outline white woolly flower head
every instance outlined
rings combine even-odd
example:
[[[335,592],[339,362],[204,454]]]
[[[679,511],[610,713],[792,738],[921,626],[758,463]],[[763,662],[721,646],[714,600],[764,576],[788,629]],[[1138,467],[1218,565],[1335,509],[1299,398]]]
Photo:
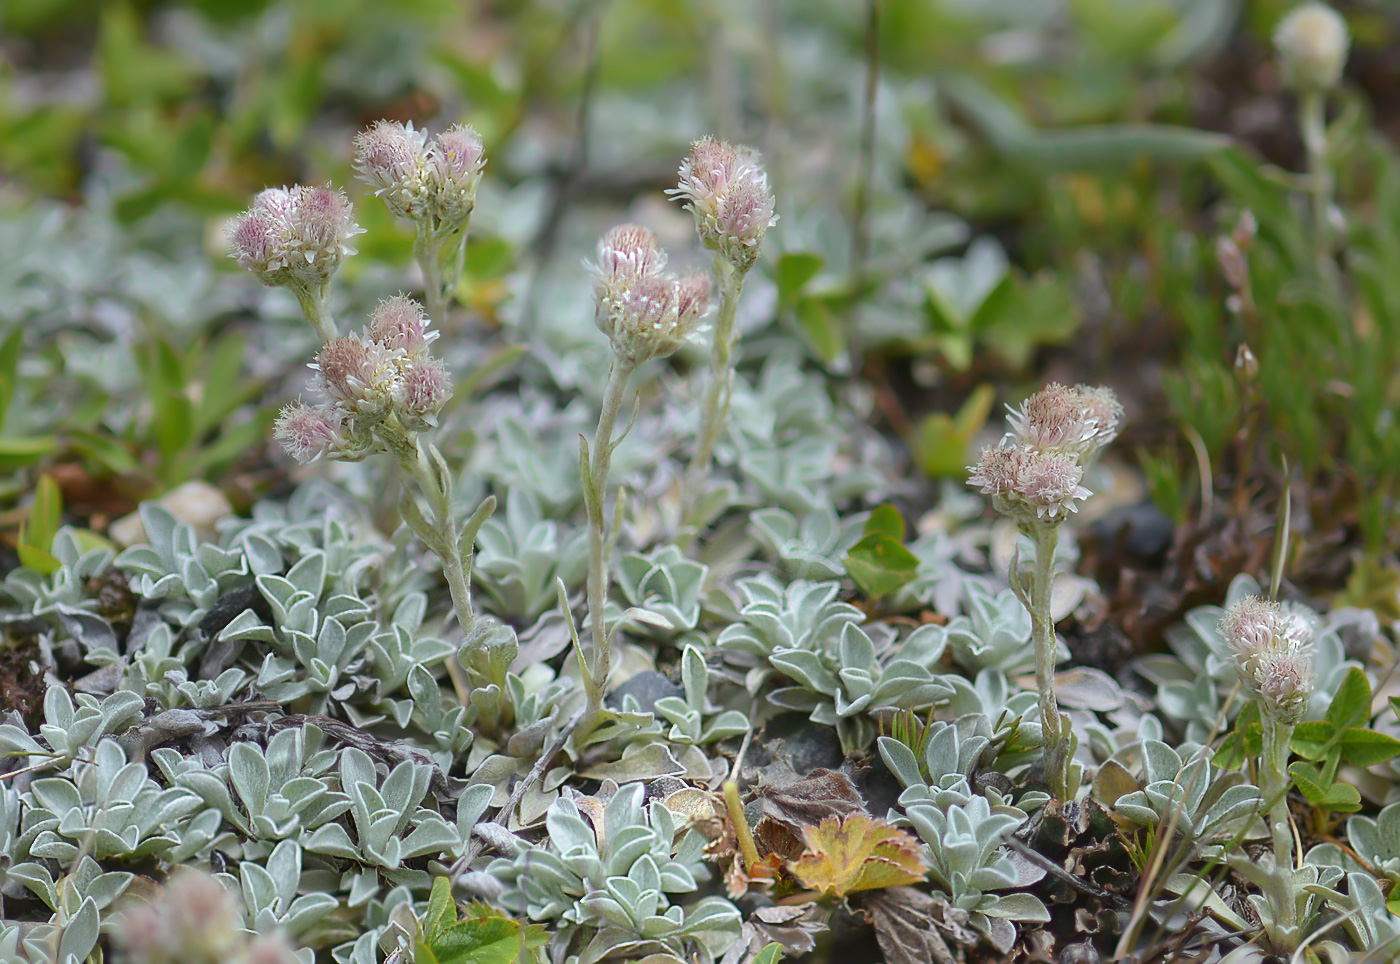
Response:
[[[1082,485],[1083,468],[1073,456],[1063,452],[1041,451],[1007,437],[996,445],[984,448],[976,465],[969,467],[969,483],[992,498],[998,511],[1022,521],[1039,520],[1054,523],[1077,511],[1080,503],[1093,493]]]
[[[1024,444],[1042,450],[1068,453],[1086,461],[1116,437],[1123,412],[1121,405],[1112,391],[1105,387],[1079,385],[1071,387],[1052,382],[1029,397],[1019,409],[1009,409],[1008,424],[1011,434]]]
[[[1273,37],[1286,82],[1296,90],[1330,89],[1339,83],[1349,52],[1351,38],[1346,22],[1336,11],[1323,3],[1309,2],[1296,7],[1279,24]]]
[[[697,273],[678,277],[664,270],[667,259],[651,231],[636,224],[623,224],[608,231],[598,242],[595,262],[586,265],[595,275],[595,325],[608,337],[615,356],[632,367],[673,353],[696,332],[709,307],[710,283],[707,276]]]
[[[355,137],[355,168],[362,179],[371,185],[394,214],[425,226],[432,236],[451,235],[462,229],[474,209],[475,198],[486,160],[481,136],[470,126],[454,125],[430,140],[424,130],[415,130],[413,124],[380,120]]]
[[[1261,709],[1279,722],[1296,723],[1302,718],[1315,683],[1312,659],[1313,620],[1309,612],[1300,607],[1284,605],[1255,596],[1247,596],[1237,601],[1226,610],[1219,623],[1219,633],[1229,650],[1242,683],[1260,701]]]
[[[672,198],[685,201],[685,209],[693,213],[700,239],[707,248],[717,251],[738,270],[747,271],[757,259],[766,230],[776,223],[775,200],[759,155],[751,148],[733,145],[710,136],[694,142],[679,168],[677,187],[666,191]]]
[[[289,188],[273,188],[259,192],[250,208],[230,223],[226,232],[231,256],[268,286],[302,285],[317,288],[327,284],[346,256],[356,253],[349,241],[364,230],[354,221],[352,207],[345,193],[328,185],[321,187],[298,185]]]

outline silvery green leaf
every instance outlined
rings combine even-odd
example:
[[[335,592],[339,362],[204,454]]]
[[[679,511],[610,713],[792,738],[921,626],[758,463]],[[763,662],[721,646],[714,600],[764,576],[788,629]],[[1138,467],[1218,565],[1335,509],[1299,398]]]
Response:
[[[100,916],[94,898],[89,897],[84,899],[78,911],[68,922],[64,928],[58,947],[58,959],[61,964],[80,964],[87,959],[96,945],[99,934]]]
[[[356,860],[362,859],[359,851],[344,828],[338,823],[327,823],[303,840],[303,845],[306,850]]]

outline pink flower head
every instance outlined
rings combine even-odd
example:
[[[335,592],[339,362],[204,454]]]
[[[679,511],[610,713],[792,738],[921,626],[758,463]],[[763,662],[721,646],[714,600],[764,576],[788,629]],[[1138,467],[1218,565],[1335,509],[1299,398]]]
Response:
[[[1255,657],[1274,646],[1281,619],[1281,612],[1278,603],[1255,596],[1246,596],[1229,607],[1222,616],[1219,625],[1219,634],[1238,660]]]
[[[637,278],[658,274],[664,269],[667,259],[665,252],[658,246],[655,234],[646,227],[630,223],[616,226],[602,236],[597,245],[595,264],[590,266],[598,277],[600,287],[610,288],[616,285],[624,285]]]
[[[416,355],[424,351],[437,333],[427,331],[428,322],[423,307],[414,300],[400,294],[379,302],[371,317],[368,333],[370,339],[390,351],[400,350],[409,355]]]
[[[482,138],[471,126],[454,125],[437,136],[430,150],[430,158],[435,170],[444,183],[463,186],[480,175],[485,162]]]
[[[710,307],[711,285],[709,275],[702,272],[693,272],[680,278],[676,283],[676,297],[678,321],[681,326],[693,328],[698,320],[704,316]]]
[[[1004,440],[996,445],[984,447],[981,451],[978,464],[969,467],[969,484],[978,489],[984,494],[995,496],[1006,494],[1016,490],[1027,459],[1027,449],[1009,440]]]
[[[1100,448],[1110,443],[1117,436],[1124,410],[1115,393],[1105,386],[1092,386],[1080,385],[1075,388],[1081,399],[1084,419],[1094,427],[1093,441],[1096,447]]]
[[[252,209],[275,218],[286,218],[294,205],[293,189],[281,188],[267,188],[257,194],[254,199]]]
[[[1249,595],[1237,601],[1226,610],[1219,623],[1219,632],[1230,652],[1242,683],[1253,691],[1264,711],[1282,722],[1293,723],[1301,719],[1315,682],[1311,659],[1312,625],[1304,610]]]
[[[708,305],[708,283],[693,275],[681,280],[664,273],[627,278],[610,292],[600,289],[595,320],[599,328],[609,337],[614,353],[626,363],[634,367],[647,361],[673,354],[695,330]]]
[[[422,357],[412,361],[402,370],[400,391],[403,404],[411,415],[430,421],[452,395],[452,382],[445,365],[440,360],[430,357]]]
[[[745,247],[754,247],[761,241],[768,227],[776,221],[774,212],[775,198],[768,188],[766,176],[759,173],[735,179],[730,188],[719,197],[715,216],[722,235],[729,243]]]
[[[425,154],[423,133],[413,130],[412,126],[381,119],[354,137],[354,167],[364,180],[382,190],[399,187],[419,173]]]
[[[299,401],[284,407],[275,424],[274,435],[282,444],[287,453],[302,464],[314,461],[333,449],[341,439],[342,416],[336,409],[329,407],[311,407]]]
[[[681,163],[678,174],[678,187],[666,192],[694,204],[698,201],[703,203],[724,193],[744,164],[757,165],[757,154],[750,149],[735,146],[707,135],[693,142],[690,151]]]
[[[678,186],[665,193],[686,202],[684,207],[693,213],[700,239],[706,247],[717,251],[740,271],[748,271],[757,257],[766,229],[776,223],[775,201],[758,153],[750,148],[738,147],[707,136],[693,143],[678,172]]]
[[[1092,427],[1086,421],[1081,397],[1077,391],[1058,383],[1050,383],[1030,396],[1019,411],[1011,410],[1008,422],[1013,433],[1023,442],[1036,448],[1057,450],[1079,447],[1092,433]]]
[[[298,185],[290,189],[274,188],[265,190],[256,196],[250,209],[233,221],[228,230],[231,253],[243,267],[254,272],[268,285],[301,285],[319,288],[327,283],[345,256],[355,252],[347,242],[362,230],[354,222],[350,204],[344,193],[329,187],[309,187]]]
[[[278,256],[284,236],[275,220],[266,213],[254,207],[240,215],[228,225],[227,236],[232,255],[240,266],[261,276],[271,274],[277,270],[273,263]]]
[[[1080,485],[1083,469],[1074,457],[1065,453],[1034,451],[1029,453],[1021,472],[1015,492],[1036,508],[1037,515],[1059,517],[1077,510],[1079,501],[1088,496],[1089,492]]]
[[[355,253],[348,241],[363,230],[354,222],[351,205],[344,192],[330,187],[308,187],[299,185],[293,189],[293,205],[287,216],[294,244],[300,256],[291,259],[292,272],[305,282],[314,285],[324,285],[338,268],[343,256]]]
[[[1123,410],[1113,392],[1108,388],[1079,385],[1071,388],[1058,383],[1051,383],[1029,397],[1019,410],[1011,409],[1008,424],[1012,434],[1025,444],[1041,450],[1069,452],[1086,461],[1116,436]]]
[[[1261,708],[1266,714],[1283,723],[1296,724],[1303,719],[1316,682],[1316,677],[1311,658],[1307,653],[1290,651],[1269,651],[1260,655],[1254,675]]]
[[[317,355],[313,367],[320,371],[320,383],[329,398],[337,402],[354,403],[365,400],[382,361],[382,348],[353,334],[336,338],[324,344]]]

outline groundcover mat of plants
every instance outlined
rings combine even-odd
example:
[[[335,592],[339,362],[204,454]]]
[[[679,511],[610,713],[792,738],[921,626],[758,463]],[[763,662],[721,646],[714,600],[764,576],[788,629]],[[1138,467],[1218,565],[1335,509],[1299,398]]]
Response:
[[[30,2],[0,15],[0,964],[601,964],[773,964],[782,961],[1355,964],[1400,960],[1400,418],[1400,13],[1389,2],[892,0],[717,2]]]

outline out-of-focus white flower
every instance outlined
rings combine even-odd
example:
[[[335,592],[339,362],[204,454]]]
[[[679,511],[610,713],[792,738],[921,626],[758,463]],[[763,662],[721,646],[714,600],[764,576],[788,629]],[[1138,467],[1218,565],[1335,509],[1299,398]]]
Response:
[[[1296,90],[1330,89],[1338,85],[1348,56],[1351,38],[1346,21],[1326,4],[1311,2],[1295,8],[1279,24],[1273,37],[1286,82]]]

